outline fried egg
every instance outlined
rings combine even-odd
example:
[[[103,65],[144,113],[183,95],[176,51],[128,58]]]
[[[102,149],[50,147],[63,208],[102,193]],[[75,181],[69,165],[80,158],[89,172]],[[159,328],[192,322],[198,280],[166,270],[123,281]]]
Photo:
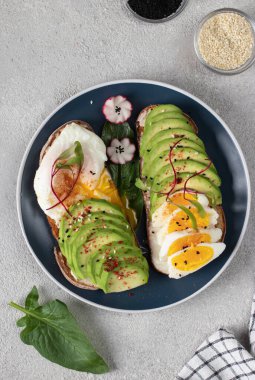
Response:
[[[119,200],[117,191],[111,180],[108,172],[104,169],[107,158],[106,153],[106,148],[102,140],[96,134],[73,122],[66,126],[47,149],[36,173],[34,181],[34,187],[37,197],[39,205],[45,213],[59,225],[60,220],[65,212],[64,206],[60,205],[50,208],[55,205],[58,201],[51,188],[51,172],[55,162],[63,152],[69,148],[78,140],[81,144],[84,156],[84,161],[77,182],[74,187],[72,192],[64,202],[67,207],[79,200],[87,198],[114,198],[117,204]],[[70,186],[70,170],[69,173],[62,173],[62,177],[59,179],[58,190],[58,195],[61,200],[66,192],[66,186]]]
[[[205,243],[190,247],[184,250],[182,250],[168,257],[167,263],[168,265],[168,274],[170,278],[180,278],[192,273],[200,269],[218,257],[224,250],[226,246],[225,244],[220,242],[221,243]]]

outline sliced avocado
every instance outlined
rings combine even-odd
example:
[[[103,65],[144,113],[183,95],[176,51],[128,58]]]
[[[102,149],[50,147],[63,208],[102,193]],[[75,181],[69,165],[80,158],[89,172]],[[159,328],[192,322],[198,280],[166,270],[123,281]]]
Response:
[[[155,132],[164,131],[167,129],[175,129],[179,128],[184,129],[191,132],[194,132],[193,126],[186,120],[180,119],[172,119],[168,118],[170,119],[162,119],[158,121],[153,121],[147,128],[144,132],[142,138],[148,140],[152,137],[151,136],[155,135]]]
[[[122,237],[129,240],[133,242],[134,238],[133,233],[128,223],[125,219],[120,217],[113,214],[109,214],[101,212],[95,212],[97,213],[92,213],[86,218],[78,226],[76,225],[74,229],[70,229],[64,241],[64,243],[61,247],[61,251],[66,258],[70,266],[72,266],[73,248],[80,244],[84,244],[90,236],[96,232],[101,229],[111,229],[116,231],[120,233]]]
[[[188,189],[191,189],[200,193],[204,193],[208,198],[212,206],[213,205],[222,205],[222,200],[221,193],[220,189],[209,180],[202,175],[198,175],[193,177],[188,181],[187,186]],[[150,194],[151,216],[155,211],[155,210],[163,204],[166,199],[166,195],[162,195],[159,193],[167,193],[170,189],[174,179],[174,175],[161,182],[158,188],[160,190],[155,190]],[[190,177],[190,173],[180,173],[177,177],[177,183],[174,189],[175,192],[179,190],[183,189],[185,181]]]
[[[93,238],[101,233],[101,231],[114,231],[120,234],[125,240],[130,241],[131,245],[135,240],[133,234],[130,230],[128,231],[122,227],[122,226],[117,223],[115,223],[112,221],[107,222],[99,221],[95,221],[97,222],[87,224],[81,227],[79,231],[74,234],[71,238],[69,244],[77,246],[85,244],[88,240],[93,239]]]
[[[88,199],[79,202],[69,208],[70,216],[67,212],[62,218],[60,224],[60,228],[59,232],[60,242],[62,243],[63,240],[65,240],[66,236],[69,235],[70,230],[74,230],[79,227],[80,224],[93,212],[100,212],[118,215],[119,217],[123,217],[123,213],[119,207],[110,203],[105,200],[99,199]]]
[[[159,105],[153,108],[148,114],[145,121],[145,130],[148,124],[149,125],[152,119],[156,116],[162,113],[171,112],[183,113],[181,109],[178,107],[174,105],[168,104],[161,104],[163,105]]]
[[[152,123],[165,119],[170,119],[168,118],[175,119],[179,119],[190,122],[188,117],[182,113],[178,112],[171,111],[173,112],[164,112],[157,115],[153,117],[152,117],[151,121]]]
[[[110,272],[105,285],[105,293],[119,292],[132,289],[145,284],[148,282],[148,270],[144,270],[144,269],[138,266],[132,266],[128,264],[114,271]]]
[[[187,139],[195,143],[201,147],[203,149],[205,149],[204,144],[200,138],[193,132],[188,131],[180,128],[176,128],[178,129],[173,129],[160,131],[155,133],[153,137],[150,139],[146,145],[146,151],[150,150],[151,149],[155,146],[160,145],[162,141],[166,139],[170,139],[177,138],[182,141],[182,139]]]
[[[157,158],[158,158],[163,161],[164,156],[166,151],[170,152],[170,147],[174,145],[174,144],[178,142],[179,138],[174,138],[176,139],[168,139],[162,140],[158,146],[156,145],[151,149],[149,149],[143,157],[143,163],[142,174],[144,177],[147,176],[149,177],[152,164],[153,161]],[[182,148],[184,147],[188,147],[196,150],[200,153],[206,154],[203,148],[197,144],[185,138],[180,141],[176,147]]]
[[[103,268],[100,268],[100,263],[102,264],[106,259],[110,257],[114,258],[116,257],[120,259],[123,256],[127,255],[128,253],[133,255],[139,259],[141,255],[141,250],[137,246],[133,246],[121,244],[115,242],[109,245],[101,246],[98,250],[94,251],[92,255],[90,255],[87,265],[87,270],[88,274],[91,278],[94,283],[98,282],[96,279],[100,274],[103,270]]]
[[[173,161],[176,160],[189,160],[189,159],[197,161],[203,163],[207,164],[209,161],[207,154],[199,152],[195,149],[194,149],[187,147],[181,147],[181,148],[177,146],[173,151],[172,153],[172,157]],[[170,164],[169,157],[169,149],[164,152],[160,153],[160,157],[162,157],[161,160],[158,156],[153,159],[150,163],[150,178],[154,178],[161,168],[167,164],[171,165]],[[215,169],[216,170],[214,165],[212,163],[211,168]]]
[[[108,249],[107,254],[103,252],[93,255],[93,259],[89,261],[87,267],[91,266],[92,267],[91,271],[94,275],[94,280],[98,287],[104,288],[105,286],[104,282],[107,276],[104,272],[110,272],[118,268],[129,265],[133,265],[138,266],[144,270],[148,270],[148,264],[145,258],[143,257],[140,249],[136,247],[128,247],[125,249],[117,247],[113,248],[109,247],[112,249]]]
[[[102,246],[114,242],[119,242],[119,244],[124,244],[129,245],[133,243],[129,241],[131,240],[126,241],[120,233],[114,230],[109,230],[103,229],[105,230],[98,230],[96,234],[88,241],[82,245],[73,246],[72,253],[72,267],[73,271],[78,278],[86,278],[87,274],[87,265],[89,257],[94,251],[98,249]]]
[[[188,137],[191,134],[195,135],[191,137],[190,136],[190,140],[195,142],[196,138],[200,142],[199,145],[204,146],[202,141],[198,137],[195,132],[192,126],[188,122],[178,119],[166,119],[156,123],[152,123],[150,127],[148,127],[147,132],[144,132],[141,139],[140,154],[142,155],[150,148],[156,137],[159,134],[165,138],[185,137],[185,131],[189,132]]]
[[[102,262],[106,259],[106,255],[108,258],[109,256],[114,257],[121,252],[123,252],[127,249],[131,250],[132,249],[135,253],[139,255],[140,254],[140,250],[138,247],[121,244],[117,243],[118,242],[114,242],[109,244],[101,246],[93,251],[93,254],[90,255],[88,260],[87,263],[87,268],[86,268],[88,276],[90,277],[92,282],[96,284],[97,283],[96,279],[97,277],[101,272],[101,270],[99,270],[99,265],[98,263]]]
[[[221,180],[216,172],[214,168],[207,168],[208,164],[201,163],[197,161],[191,160],[177,160],[173,162],[174,169],[175,168],[177,175],[184,172],[192,174],[197,173],[205,169],[205,172],[201,175],[208,179],[217,186],[221,186]],[[157,185],[161,183],[166,179],[173,176],[174,174],[172,166],[169,163],[163,167],[159,170],[151,183],[152,184],[151,189],[158,191],[159,189]]]
[[[128,238],[134,240],[133,234],[129,225],[126,220],[112,214],[106,214],[100,213],[92,213],[81,223],[73,229],[70,229],[64,241],[64,244],[60,247],[69,264],[72,265],[72,253],[71,255],[73,245],[77,246],[77,241],[79,245],[82,244],[89,238],[92,233],[98,229],[113,229],[118,231],[122,233],[123,237]]]
[[[101,246],[99,246],[96,250],[95,248],[93,252],[89,257],[87,263],[86,271],[88,276],[91,280],[92,282],[96,284],[96,279],[95,266],[96,262],[102,261],[106,256],[106,255],[113,254],[113,255],[118,254],[116,253],[121,254],[125,252],[131,252],[131,251],[136,255],[140,255],[141,253],[140,249],[136,246],[131,245],[133,246],[123,244],[119,244],[119,242],[111,242],[111,243]]]

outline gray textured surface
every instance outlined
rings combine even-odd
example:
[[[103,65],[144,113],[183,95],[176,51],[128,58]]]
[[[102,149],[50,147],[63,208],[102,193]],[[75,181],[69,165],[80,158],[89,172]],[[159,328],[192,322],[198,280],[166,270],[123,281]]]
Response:
[[[1,33],[0,76],[0,156],[1,185],[0,190],[2,235],[0,241],[1,310],[0,315],[0,378],[28,380],[43,379],[95,379],[93,375],[75,373],[61,368],[41,358],[36,351],[20,342],[15,324],[18,313],[6,306],[9,300],[23,301],[25,295],[33,284],[38,284],[44,299],[59,298],[68,304],[95,345],[108,361],[112,371],[101,379],[173,379],[177,372],[204,338],[218,327],[223,326],[233,330],[243,343],[247,344],[246,333],[251,299],[254,288],[255,255],[254,213],[252,212],[248,230],[238,254],[223,275],[206,291],[184,304],[169,310],[141,315],[123,315],[100,310],[74,300],[56,286],[38,267],[28,250],[21,234],[16,215],[15,196],[16,179],[21,159],[28,142],[44,118],[64,99],[89,86],[108,80],[131,78],[142,78],[164,81],[178,86],[200,97],[219,113],[232,129],[245,153],[254,187],[255,107],[255,66],[241,75],[229,77],[219,76],[209,71],[200,64],[194,55],[192,41],[194,29],[200,19],[211,10],[224,6],[238,7],[255,17],[254,0],[233,1],[191,0],[183,13],[173,21],[162,24],[154,25],[139,22],[128,13],[120,0],[0,0],[0,29]]]

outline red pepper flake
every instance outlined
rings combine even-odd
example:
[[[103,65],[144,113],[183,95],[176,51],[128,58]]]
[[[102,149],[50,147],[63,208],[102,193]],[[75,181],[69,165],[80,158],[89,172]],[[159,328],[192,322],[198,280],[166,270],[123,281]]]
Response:
[[[116,259],[109,258],[105,261],[104,266],[104,270],[108,272],[112,272],[113,270],[119,266],[118,260]]]

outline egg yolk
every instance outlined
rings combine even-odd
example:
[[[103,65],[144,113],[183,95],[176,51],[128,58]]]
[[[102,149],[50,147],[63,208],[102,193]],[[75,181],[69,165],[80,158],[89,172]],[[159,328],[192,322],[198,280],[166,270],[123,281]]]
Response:
[[[198,247],[193,247],[189,248],[180,254],[181,255],[176,256],[171,260],[172,266],[179,270],[184,271],[193,271],[203,266],[209,262],[212,258],[214,252],[212,247],[206,246],[196,246]]]
[[[175,204],[169,202],[164,209],[163,213],[163,217],[166,216],[167,216],[177,209],[179,208],[175,205],[176,203],[177,204],[185,206],[189,206],[190,204],[189,200],[196,200],[196,196],[192,194],[186,193],[184,199],[184,193],[176,193],[171,196],[171,201],[175,203]]]
[[[168,256],[169,256],[177,252],[187,248],[195,246],[201,243],[204,243],[211,242],[211,237],[209,234],[197,233],[198,234],[188,235],[185,236],[175,240],[171,245],[168,250]]]
[[[107,170],[104,169],[100,177],[95,189],[92,189],[87,185],[78,180],[73,190],[71,196],[67,200],[70,205],[74,202],[71,201],[77,196],[82,196],[83,199],[104,199],[108,201],[113,204],[120,206],[123,211],[127,217],[132,227],[135,228],[137,223],[135,212],[129,207],[127,198],[125,197],[120,198],[118,191],[114,183]]]
[[[73,190],[70,198],[74,198],[75,196],[79,195],[86,199],[92,198],[93,199],[104,199],[123,208],[123,205],[120,198],[116,187],[106,169],[104,169],[95,188],[91,189],[87,184],[82,182],[78,180]]]
[[[191,219],[190,218],[185,212],[181,210],[180,212],[176,213],[176,214],[170,221],[168,227],[168,231],[169,233],[177,231],[182,231],[186,229],[193,228]],[[210,220],[210,216],[207,212],[204,217],[201,217],[197,209],[195,208],[191,208],[190,210],[196,219],[198,229],[199,228],[206,228],[209,226]]]

